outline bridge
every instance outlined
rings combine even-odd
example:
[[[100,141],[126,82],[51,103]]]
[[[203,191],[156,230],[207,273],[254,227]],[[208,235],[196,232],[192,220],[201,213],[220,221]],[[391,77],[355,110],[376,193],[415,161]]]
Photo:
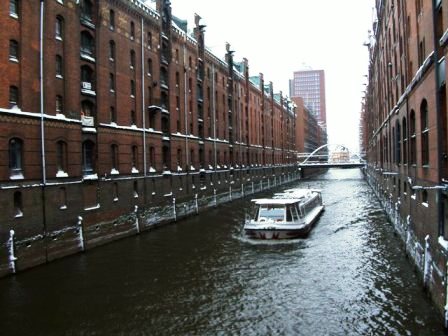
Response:
[[[336,144],[338,145],[326,144],[321,146],[316,149],[311,153],[300,153],[298,156],[298,168],[348,168],[346,169],[354,168],[362,168],[366,166],[366,162],[361,158],[360,154],[356,153],[350,155],[350,152],[347,146]],[[329,154],[330,147],[335,147],[335,149]],[[327,154],[317,154],[321,151],[325,151]],[[304,158],[304,160],[300,160]]]

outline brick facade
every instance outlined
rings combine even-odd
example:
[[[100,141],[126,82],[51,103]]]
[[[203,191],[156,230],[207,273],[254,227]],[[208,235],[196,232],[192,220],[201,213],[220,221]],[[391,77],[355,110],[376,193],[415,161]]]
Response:
[[[266,83],[262,74],[249,76],[249,60],[234,61],[231,47],[227,47],[225,60],[221,60],[205,48],[206,35],[197,17],[192,38],[172,16],[169,1],[157,1],[157,11],[136,0],[62,0],[32,1],[18,0],[0,2],[2,33],[0,40],[0,145],[0,200],[2,207],[0,231],[0,275],[23,269],[92,247],[149,228],[138,221],[143,218],[150,224],[153,209],[180,200],[204,199],[233,188],[244,189],[245,184],[252,188],[285,180],[285,175],[294,173],[296,153],[296,124],[294,107],[290,100],[274,92],[272,83]],[[13,260],[11,246],[17,259]]]

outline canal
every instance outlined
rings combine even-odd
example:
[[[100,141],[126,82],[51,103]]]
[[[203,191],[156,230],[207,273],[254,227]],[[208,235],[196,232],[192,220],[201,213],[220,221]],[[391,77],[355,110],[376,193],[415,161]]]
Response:
[[[294,185],[322,189],[326,210],[308,238],[289,241],[251,241],[245,238],[242,231],[243,220],[251,199],[238,200],[168,226],[117,242],[0,280],[0,335],[280,335],[446,335],[441,318],[422,289],[419,277],[404,255],[401,241],[394,233],[374,195],[357,169],[331,169],[326,173],[310,180],[302,180]]]

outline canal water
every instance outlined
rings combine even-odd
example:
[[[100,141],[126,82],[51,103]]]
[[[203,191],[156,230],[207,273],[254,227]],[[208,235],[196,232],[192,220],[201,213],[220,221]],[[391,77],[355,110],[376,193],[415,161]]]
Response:
[[[289,241],[251,241],[244,237],[242,226],[245,214],[250,205],[250,199],[238,200],[168,226],[117,242],[0,280],[0,335],[283,335],[446,335],[441,318],[422,289],[419,276],[404,256],[402,243],[394,233],[373,193],[363,179],[359,170],[332,169],[316,178],[297,182],[296,186],[322,189],[326,210],[308,238]]]

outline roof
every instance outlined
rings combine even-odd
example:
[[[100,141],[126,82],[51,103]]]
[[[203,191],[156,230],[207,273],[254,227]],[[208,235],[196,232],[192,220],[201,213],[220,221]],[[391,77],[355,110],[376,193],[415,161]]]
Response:
[[[288,205],[301,202],[300,201],[300,199],[294,199],[290,198],[292,199],[252,199],[251,201],[258,205],[270,205],[268,204],[277,205]]]

